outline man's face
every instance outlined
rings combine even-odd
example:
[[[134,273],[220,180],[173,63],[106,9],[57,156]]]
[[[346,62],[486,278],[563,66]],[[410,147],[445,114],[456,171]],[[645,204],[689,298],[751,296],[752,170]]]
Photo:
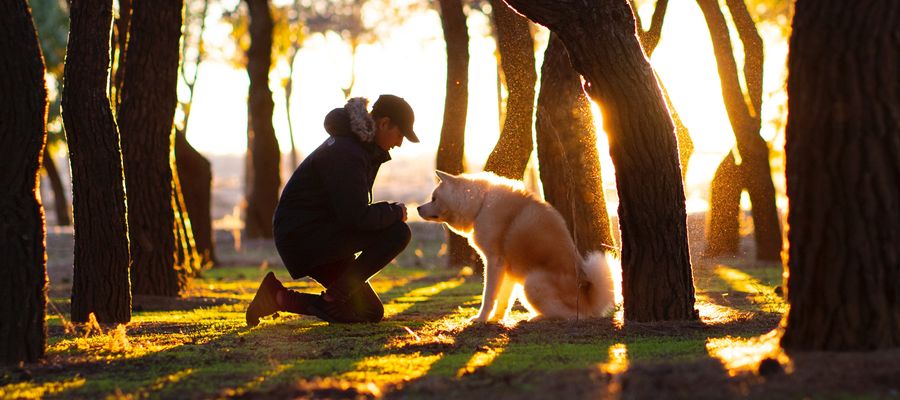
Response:
[[[386,117],[383,117],[376,121],[376,130],[374,140],[377,145],[384,150],[388,151],[395,147],[401,147],[404,137],[404,136],[399,127],[391,122],[390,118]]]

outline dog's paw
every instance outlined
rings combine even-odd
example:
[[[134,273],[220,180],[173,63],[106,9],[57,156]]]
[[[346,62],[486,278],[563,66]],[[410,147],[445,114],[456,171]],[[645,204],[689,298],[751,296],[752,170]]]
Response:
[[[479,314],[474,317],[470,318],[469,321],[471,323],[487,323],[488,321],[488,316]]]

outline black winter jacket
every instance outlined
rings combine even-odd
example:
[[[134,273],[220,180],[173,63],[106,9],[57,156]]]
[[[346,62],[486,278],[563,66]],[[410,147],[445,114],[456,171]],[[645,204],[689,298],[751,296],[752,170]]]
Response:
[[[289,271],[294,278],[300,278],[309,274],[310,269],[323,262],[323,257],[331,256],[329,249],[347,232],[358,230],[376,230],[385,228],[402,219],[402,210],[398,204],[384,202],[372,203],[371,190],[380,165],[390,159],[389,153],[371,142],[362,142],[352,131],[348,112],[343,108],[336,108],[325,117],[325,128],[330,137],[304,159],[283,189],[273,220],[275,241]],[[287,255],[283,248],[292,254]]]

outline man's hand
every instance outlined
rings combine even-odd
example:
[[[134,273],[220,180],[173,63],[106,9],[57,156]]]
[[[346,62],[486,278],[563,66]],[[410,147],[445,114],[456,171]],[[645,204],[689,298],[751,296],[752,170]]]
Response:
[[[407,211],[406,207],[404,203],[396,202],[398,203],[393,203],[401,208],[401,221],[406,222],[407,220]]]

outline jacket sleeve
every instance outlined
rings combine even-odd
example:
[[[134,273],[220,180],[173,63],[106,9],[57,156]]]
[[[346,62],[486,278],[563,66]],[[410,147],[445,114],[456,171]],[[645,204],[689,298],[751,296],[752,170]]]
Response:
[[[322,159],[319,170],[321,180],[330,198],[330,202],[336,213],[339,225],[344,229],[375,230],[386,228],[402,218],[402,212],[397,205],[381,202],[369,205],[369,195],[366,174],[366,165],[363,156],[349,152],[341,152]]]

